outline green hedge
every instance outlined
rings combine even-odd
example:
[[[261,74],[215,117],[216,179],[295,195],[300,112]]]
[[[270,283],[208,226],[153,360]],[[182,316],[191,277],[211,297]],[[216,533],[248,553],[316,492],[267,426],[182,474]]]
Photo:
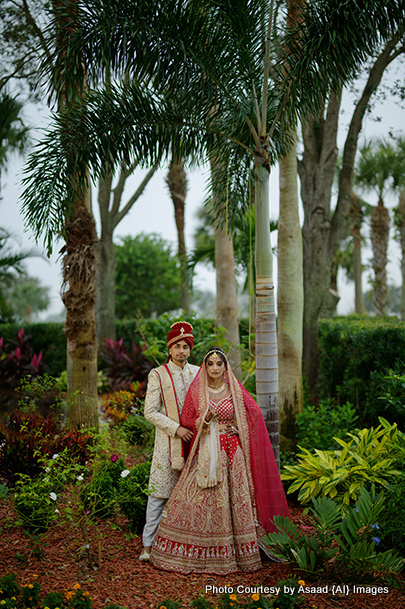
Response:
[[[47,373],[52,376],[57,377],[66,369],[66,340],[62,323],[39,323],[35,324],[0,324],[0,338],[4,337],[5,342],[16,339],[18,331],[24,326],[25,334],[31,336],[30,343],[35,353],[43,352],[43,360]],[[215,323],[213,319],[199,318],[193,314],[180,317],[191,323],[194,329],[195,341],[195,347],[190,358],[190,363],[200,365],[205,350],[215,343]],[[161,346],[162,351],[166,352],[166,337],[171,325],[180,318],[166,314],[156,319],[145,320],[144,324],[148,340],[153,336],[153,342],[157,341]],[[127,348],[131,350],[132,340],[139,344],[144,342],[135,320],[117,321],[116,325],[117,339],[123,338]],[[247,343],[248,339],[248,320],[240,320],[240,327],[241,339]]]
[[[18,324],[15,323],[11,324],[0,324],[0,337],[4,337],[5,342],[16,339],[18,331],[23,327],[26,335],[32,336],[29,341],[34,353],[38,354],[41,350],[43,353],[43,360],[45,367],[45,372],[51,376],[58,377],[63,370],[66,370],[66,338],[63,329],[64,323],[54,323]]]
[[[351,316],[319,321],[319,344],[321,397],[338,397],[341,403],[350,402],[356,407],[360,416],[360,423],[364,425],[378,425],[378,416],[383,416],[391,422],[397,422],[401,428],[405,429],[405,417],[395,408],[391,407],[386,397],[395,383],[386,378],[391,374],[405,374],[405,324],[396,318],[365,317]],[[405,407],[405,385],[400,399]],[[399,390],[397,382],[395,391]]]

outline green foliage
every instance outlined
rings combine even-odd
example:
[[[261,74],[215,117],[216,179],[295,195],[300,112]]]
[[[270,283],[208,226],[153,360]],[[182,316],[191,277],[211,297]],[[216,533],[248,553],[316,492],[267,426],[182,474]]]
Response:
[[[273,520],[277,530],[262,539],[275,555],[297,565],[300,570],[315,573],[325,572],[333,575],[336,580],[355,581],[374,578],[376,573],[396,573],[401,569],[402,559],[394,552],[388,551],[377,554],[376,545],[372,538],[374,527],[383,509],[384,497],[382,493],[376,498],[374,485],[370,492],[361,487],[357,506],[348,509],[343,517],[339,504],[328,497],[312,498],[311,512],[313,529],[311,533],[305,534],[287,517],[275,516]]]
[[[405,362],[405,324],[395,318],[365,317],[348,317],[319,321],[320,372],[321,390],[323,397],[338,396],[341,403],[348,402],[354,405],[360,417],[360,424],[369,426],[377,424],[379,416],[384,416],[392,423],[397,421],[401,429],[405,423],[392,408],[385,409],[386,403],[384,399],[380,399],[386,392],[381,383],[382,378],[390,374],[402,374]]]
[[[128,416],[127,420],[123,422],[121,429],[126,440],[133,445],[146,445],[146,443],[150,448],[154,439],[154,433],[155,427],[141,414],[132,414]]]
[[[396,468],[401,454],[404,449],[404,436],[398,429],[396,424],[390,425],[385,420],[380,419],[381,425],[376,428],[358,430],[354,433],[346,433],[347,440],[335,438],[337,443],[343,448],[332,451],[323,451],[316,449],[313,455],[309,450],[305,449],[297,455],[297,464],[285,467],[281,475],[282,480],[293,480],[288,490],[289,493],[299,490],[298,500],[307,504],[312,497],[331,497],[344,506],[348,506],[353,501],[357,500],[362,487],[370,487],[372,483],[383,487],[387,486],[390,480],[399,473]]]
[[[27,475],[20,474],[16,483],[14,503],[16,511],[23,524],[24,529],[29,532],[35,534],[39,534],[45,532],[51,523],[55,521],[56,514],[55,513],[57,497],[53,483],[48,477],[39,477],[33,480]]]
[[[121,239],[121,245],[116,245],[116,314],[119,319],[134,317],[138,312],[145,316],[160,315],[165,312],[179,309],[181,298],[181,276],[177,256],[172,253],[170,244],[156,234],[147,235],[143,233],[133,238],[128,236]]]
[[[181,609],[182,607],[181,601],[172,600],[169,596],[168,598],[161,602],[157,604],[157,609]]]
[[[63,594],[58,592],[49,592],[44,598],[41,603],[43,608],[54,609],[62,609],[65,605],[65,599]]]
[[[108,458],[103,454],[101,459],[95,466],[90,480],[82,489],[80,495],[85,510],[90,512],[91,517],[101,518],[105,518],[113,515],[117,506],[117,500],[119,493],[121,474],[125,469],[125,464],[123,460],[114,457]]]
[[[41,285],[39,279],[35,277],[25,276],[15,278],[12,287],[6,292],[6,301],[16,320],[30,323],[31,315],[46,310],[50,304],[49,296],[49,288]]]
[[[405,375],[401,374],[397,374],[390,370],[386,376],[376,371],[371,375],[372,383],[380,388],[380,394],[378,398],[384,408],[385,416],[389,421],[395,421],[398,425],[400,429],[405,429]],[[402,371],[403,368],[401,364]]]
[[[327,450],[335,447],[334,437],[343,438],[346,433],[354,428],[358,420],[358,416],[352,405],[348,403],[344,404],[334,404],[332,399],[321,400],[318,406],[307,404],[304,405],[304,412],[297,414],[296,425],[296,436],[298,445],[302,448],[310,450],[316,448],[322,450]]]
[[[15,573],[4,574],[0,579],[0,600],[4,600],[13,596],[17,596],[20,590],[20,587],[16,580],[17,577]]]
[[[281,588],[280,592],[277,596],[272,606],[278,609],[292,609],[295,607],[305,603],[305,597],[299,593],[299,585],[296,579],[290,578],[285,579],[281,580],[276,585]],[[288,589],[289,591],[283,592]]]
[[[32,583],[23,585],[21,589],[22,600],[26,608],[32,608],[37,606],[39,601],[40,587],[39,582],[35,579]]]
[[[119,488],[120,492],[119,499],[119,506],[121,510],[129,520],[129,525],[131,530],[140,534],[145,523],[145,519],[147,499],[150,492],[148,488],[148,484],[151,462],[149,461],[135,465],[131,470],[127,476],[121,478]]]
[[[404,467],[402,467],[402,473],[388,485],[384,492],[385,496],[384,509],[380,515],[378,531],[376,533],[381,540],[381,549],[386,549],[393,548],[400,553],[403,558],[405,558],[405,506],[404,502],[405,492],[405,480]]]
[[[62,401],[58,380],[53,378],[46,374],[34,378],[28,377],[23,378],[16,392],[19,398],[18,405],[19,409],[25,412],[41,413],[44,416],[52,415],[56,418],[61,417]]]

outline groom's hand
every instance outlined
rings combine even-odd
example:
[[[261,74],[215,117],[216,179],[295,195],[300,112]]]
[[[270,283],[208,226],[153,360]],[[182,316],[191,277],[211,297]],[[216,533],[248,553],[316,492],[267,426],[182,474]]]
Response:
[[[190,443],[193,437],[193,432],[187,428],[180,426],[179,426],[176,432],[177,435],[183,440]]]

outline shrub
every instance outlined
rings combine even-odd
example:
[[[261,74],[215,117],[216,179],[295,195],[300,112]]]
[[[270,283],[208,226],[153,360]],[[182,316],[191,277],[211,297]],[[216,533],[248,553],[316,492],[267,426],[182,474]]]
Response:
[[[50,376],[57,378],[62,371],[66,369],[66,338],[63,329],[63,323],[38,323],[36,324],[24,324],[25,332],[30,335],[30,344],[34,353],[38,353],[42,351],[43,355],[44,369]],[[1,334],[5,342],[11,342],[15,337],[21,328],[21,324],[1,324]]]
[[[111,386],[114,390],[121,389],[129,389],[131,383],[138,381],[146,388],[147,375],[153,367],[153,363],[145,356],[145,349],[133,341],[131,351],[128,351],[123,344],[123,337],[118,342],[111,339],[107,339],[101,352],[102,368]]]
[[[3,337],[0,338],[0,378],[2,385],[7,388],[13,388],[17,387],[22,378],[28,375],[35,378],[43,369],[42,354],[42,350],[39,354],[35,354],[30,343],[31,335],[26,335],[23,327],[17,332],[17,338],[9,340],[9,344],[5,342]]]
[[[103,409],[106,414],[113,424],[119,425],[126,421],[129,415],[130,414],[139,412],[141,405],[138,395],[133,391],[120,390],[108,395],[105,398]]]
[[[339,396],[340,402],[348,402],[354,405],[360,416],[360,425],[369,426],[377,424],[379,416],[385,416],[392,423],[398,420],[385,411],[384,401],[379,399],[382,394],[379,381],[392,370],[395,374],[403,372],[405,360],[405,325],[396,318],[364,317],[357,317],[337,318],[319,321],[319,349],[321,392],[324,397]]]
[[[297,565],[299,569],[313,573],[328,571],[337,580],[350,581],[369,580],[373,581],[377,574],[395,573],[402,568],[402,558],[390,551],[377,553],[376,544],[373,539],[374,527],[383,509],[384,497],[382,493],[376,498],[374,486],[369,493],[362,487],[356,506],[348,509],[344,517],[338,503],[327,497],[312,500],[313,505],[311,509],[313,532],[305,534],[287,517],[275,516],[273,520],[277,530],[264,537],[264,542],[275,555]]]
[[[92,517],[105,518],[113,515],[116,509],[122,471],[125,471],[125,465],[123,460],[113,457],[107,458],[104,454],[100,461],[95,467],[91,480],[82,489],[80,495],[85,510],[89,510]]]
[[[391,479],[400,473],[396,468],[405,444],[405,436],[398,430],[396,425],[389,425],[387,421],[381,418],[381,425],[377,428],[357,430],[353,433],[346,433],[347,441],[336,437],[336,441],[342,448],[338,450],[330,451],[315,450],[315,455],[306,449],[297,455],[297,464],[285,467],[281,475],[282,480],[292,480],[288,493],[299,490],[298,499],[303,503],[308,503],[311,497],[328,496],[347,506],[358,498],[360,490],[364,486],[368,487],[373,483],[382,487],[386,487]]]
[[[141,414],[131,414],[122,425],[121,428],[126,440],[133,445],[139,445],[143,446],[147,444],[150,445],[153,443],[155,427]]]
[[[63,594],[58,592],[51,592],[46,595],[42,601],[42,607],[50,609],[64,608],[65,604],[65,599]]]
[[[129,523],[130,529],[140,534],[146,521],[145,519],[147,499],[149,494],[148,485],[151,463],[152,462],[148,461],[137,465],[131,469],[127,476],[121,478],[119,488],[119,505],[121,510],[128,519]]]
[[[33,534],[40,534],[46,531],[49,526],[55,519],[55,513],[57,496],[54,490],[52,482],[45,477],[39,477],[33,481],[28,475],[20,474],[16,483],[15,496],[15,508],[18,515],[22,522],[24,529]]]
[[[393,481],[388,486],[385,490],[385,498],[384,509],[380,515],[379,526],[377,535],[381,540],[381,549],[386,549],[393,548],[401,554],[405,559],[405,506],[404,502],[405,492],[405,477],[404,468],[402,467],[402,473]]]
[[[33,478],[40,474],[43,469],[40,459],[61,453],[67,447],[72,455],[82,463],[88,459],[90,452],[90,446],[93,436],[85,431],[78,431],[64,432],[59,422],[51,417],[43,417],[38,414],[24,413],[19,411],[10,414],[0,428],[0,475],[6,479],[11,486],[15,481],[17,474],[26,474]]]
[[[304,407],[304,412],[298,414],[296,419],[297,437],[297,442],[301,448],[327,450],[333,448],[335,445],[334,437],[343,438],[346,433],[354,428],[358,420],[358,416],[355,409],[351,404],[347,403],[343,405],[335,404],[332,399],[321,400],[318,406],[307,404]]]

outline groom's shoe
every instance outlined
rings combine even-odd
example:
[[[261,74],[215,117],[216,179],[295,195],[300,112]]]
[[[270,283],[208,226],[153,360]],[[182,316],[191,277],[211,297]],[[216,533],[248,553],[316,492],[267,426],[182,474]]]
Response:
[[[150,549],[144,548],[143,549],[139,557],[139,561],[144,562],[149,562],[150,558]]]

